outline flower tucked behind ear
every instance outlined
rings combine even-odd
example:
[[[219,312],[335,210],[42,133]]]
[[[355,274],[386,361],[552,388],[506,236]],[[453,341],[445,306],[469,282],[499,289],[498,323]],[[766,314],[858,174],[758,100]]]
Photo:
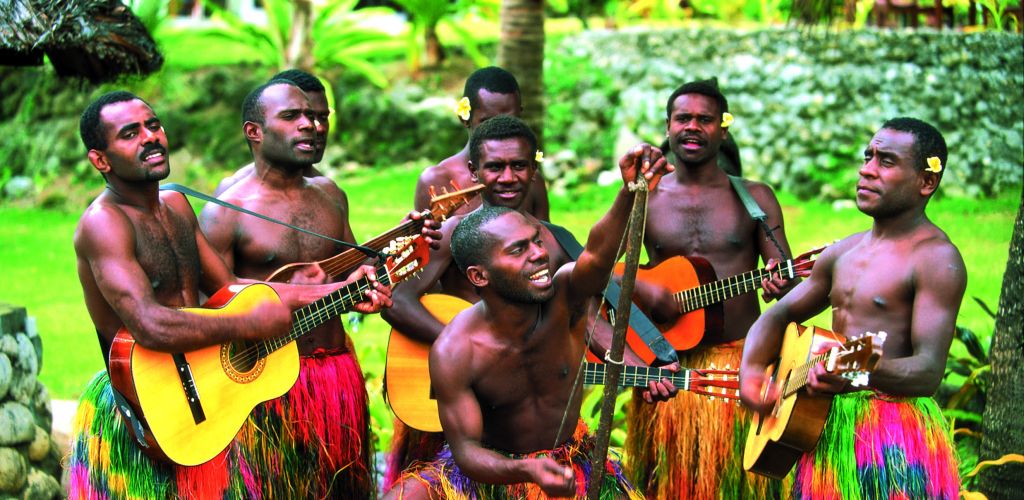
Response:
[[[721,128],[727,128],[734,122],[734,118],[732,114],[728,112],[723,112],[722,117]]]
[[[927,166],[924,170],[935,173],[940,173],[943,168],[941,161],[938,157],[935,156],[927,158]]]
[[[544,154],[542,151],[538,150],[535,155],[535,162],[540,163],[544,161]]]
[[[454,108],[454,112],[463,120],[468,121],[470,117],[471,109],[472,109],[468,97],[462,97],[456,104]]]

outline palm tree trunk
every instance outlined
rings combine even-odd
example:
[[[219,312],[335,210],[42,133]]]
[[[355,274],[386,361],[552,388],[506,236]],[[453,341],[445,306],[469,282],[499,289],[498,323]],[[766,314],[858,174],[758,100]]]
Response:
[[[544,0],[503,0],[500,13],[501,23],[501,33],[498,51],[498,65],[512,73],[519,83],[523,106],[523,119],[532,128],[542,145],[543,142],[544,104],[543,68],[545,36],[544,31]]]
[[[313,53],[313,44],[311,33],[313,18],[313,9],[311,0],[293,0],[292,23],[286,53],[285,60],[287,68],[298,68],[308,72],[312,71],[314,66]]]
[[[1024,392],[1024,295],[1024,191],[1022,193],[1009,250],[1009,257],[1003,281],[991,350],[991,383],[983,416],[983,435],[980,460],[993,460],[1010,453],[1024,453]],[[1024,464],[1010,463],[982,471],[979,476],[979,490],[990,498],[1018,498],[1024,488]]]

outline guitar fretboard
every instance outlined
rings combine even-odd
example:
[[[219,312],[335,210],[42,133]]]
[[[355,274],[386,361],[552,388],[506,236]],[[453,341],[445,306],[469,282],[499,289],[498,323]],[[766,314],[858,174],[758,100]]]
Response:
[[[738,373],[734,370],[708,370],[686,369],[675,372],[658,368],[627,365],[623,367],[619,385],[625,387],[645,387],[652,381],[656,382],[664,378],[669,379],[677,389],[733,399],[738,399]],[[597,363],[586,363],[584,371],[584,383],[591,385],[604,385],[606,378],[606,365]]]
[[[332,279],[364,261],[368,256],[357,248],[350,248],[332,257],[319,262],[325,273]],[[379,251],[385,248],[393,240],[400,237],[413,235],[419,233],[424,223],[424,218],[416,220],[410,220],[364,243],[363,246]]]
[[[758,269],[678,292],[673,295],[679,307],[681,313],[685,313],[703,308],[716,303],[722,302],[733,297],[754,291],[761,287],[762,281],[770,276],[771,272],[763,269]],[[792,260],[787,260],[779,269],[790,280],[795,276]]]

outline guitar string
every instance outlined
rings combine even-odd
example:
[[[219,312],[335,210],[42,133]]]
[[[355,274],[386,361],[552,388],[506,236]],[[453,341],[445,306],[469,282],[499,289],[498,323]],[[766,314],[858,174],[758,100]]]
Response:
[[[680,304],[681,312],[687,312],[705,307],[711,304],[730,298],[735,295],[755,290],[763,279],[772,273],[766,270],[758,269],[730,277],[711,283],[704,284],[694,288],[677,292],[673,295]],[[795,263],[791,261],[789,265],[795,271],[803,271],[805,265],[814,262],[809,260],[805,262]],[[741,278],[733,283],[728,282],[736,278]],[[710,297],[710,301],[703,301]]]
[[[363,255],[349,249],[334,257],[327,259],[321,264],[326,274],[333,278],[345,270],[355,265],[364,260]],[[408,230],[414,229],[418,222],[422,225],[422,218],[419,221],[410,221],[400,225],[385,233],[363,244],[378,251],[387,246],[390,241],[398,237],[407,236],[414,234]]]

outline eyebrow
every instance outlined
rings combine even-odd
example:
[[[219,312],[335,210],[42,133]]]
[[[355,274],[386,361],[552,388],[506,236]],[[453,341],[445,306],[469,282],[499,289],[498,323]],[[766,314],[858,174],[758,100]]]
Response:
[[[140,124],[136,122],[137,123],[132,123],[124,126],[118,130],[118,134],[116,135],[121,135],[126,132],[136,130],[140,128]]]
[[[540,234],[540,228],[535,226],[535,230],[530,236],[530,237],[517,240],[514,241],[505,246],[505,250],[511,249],[520,246],[522,246],[535,239],[538,239]]]

